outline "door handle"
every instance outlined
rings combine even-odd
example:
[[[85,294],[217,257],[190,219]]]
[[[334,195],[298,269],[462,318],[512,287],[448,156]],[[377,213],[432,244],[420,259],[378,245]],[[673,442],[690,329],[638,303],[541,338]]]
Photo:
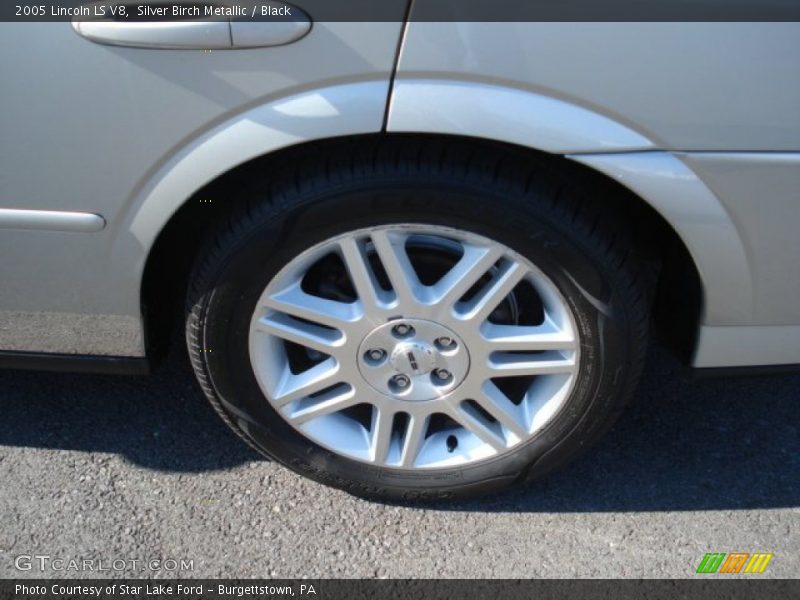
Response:
[[[250,21],[234,20],[230,21],[231,35],[231,43],[233,48],[247,48],[284,45],[298,40],[305,36],[311,29],[311,20],[303,13],[304,18],[287,21]]]
[[[75,22],[73,27],[77,33],[90,40],[99,44],[130,47],[158,49],[231,49],[230,25],[228,21],[136,22],[105,20]]]
[[[73,21],[72,26],[78,34],[95,43],[118,46],[155,49],[231,49],[264,47],[284,45],[299,40],[311,30],[311,20],[308,15],[296,7],[277,1],[260,2],[258,6],[269,5],[276,10],[273,14],[283,14],[280,19],[256,20],[263,17],[253,12],[251,20],[240,15],[235,19],[207,20],[170,20],[154,21],[128,20],[124,17],[107,18]],[[135,15],[134,9],[128,9],[127,15]],[[278,11],[281,6],[283,11]]]

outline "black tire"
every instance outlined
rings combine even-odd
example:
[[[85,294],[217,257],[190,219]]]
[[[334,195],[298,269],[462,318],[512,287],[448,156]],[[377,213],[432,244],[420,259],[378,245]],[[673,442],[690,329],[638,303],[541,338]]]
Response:
[[[648,328],[648,286],[633,247],[616,220],[603,212],[603,202],[591,197],[553,158],[520,155],[502,148],[474,147],[466,142],[408,138],[343,142],[326,150],[298,152],[269,170],[247,174],[240,192],[241,207],[211,240],[194,267],[187,303],[187,341],[192,364],[204,393],[228,425],[258,451],[307,477],[361,496],[389,500],[461,498],[498,490],[534,479],[577,457],[611,426],[633,392],[643,366]],[[574,313],[581,340],[580,376],[565,406],[542,432],[513,451],[475,465],[431,472],[384,469],[338,456],[306,439],[278,415],[263,396],[251,368],[247,345],[249,321],[258,298],[275,273],[307,247],[349,230],[396,222],[421,222],[460,228],[497,240],[531,260],[554,282]]]

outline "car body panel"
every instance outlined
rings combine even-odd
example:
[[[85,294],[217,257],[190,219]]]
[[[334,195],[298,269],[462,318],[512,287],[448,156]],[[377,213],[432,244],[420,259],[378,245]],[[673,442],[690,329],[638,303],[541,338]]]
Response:
[[[145,352],[140,300],[141,276],[151,245],[173,212],[207,181],[253,156],[268,153],[286,145],[327,137],[380,131],[402,23],[380,23],[316,23],[312,31],[294,44],[271,48],[216,51],[154,50],[100,46],[80,37],[68,23],[0,24],[0,68],[14,84],[4,87],[0,124],[4,136],[0,148],[0,208],[101,214],[109,225],[97,233],[4,229],[0,235],[0,253],[15,259],[3,265],[0,295],[0,350],[142,356]],[[231,144],[232,131],[239,137]]]
[[[628,127],[663,149],[690,151],[800,151],[800,82],[797,65],[800,23],[510,23],[409,22],[395,77],[398,85],[407,79],[481,83],[532,92],[582,107]],[[424,0],[413,7],[411,17],[424,6]]]
[[[738,367],[792,365],[800,364],[800,326],[701,326],[692,364],[697,368]]]
[[[706,321],[700,329],[693,364],[698,367],[800,364],[800,234],[800,154],[766,153],[740,153],[736,154],[694,153],[683,157],[684,161],[700,176],[720,200],[723,207],[735,224],[747,256],[751,277],[752,307],[744,323],[734,327]],[[733,292],[735,298],[743,297],[745,291],[741,288]]]
[[[800,363],[800,337],[791,333],[800,322],[799,237],[791,235],[800,223],[800,168],[800,78],[795,75],[800,42],[800,23],[484,23],[410,22],[404,38],[387,122],[389,131],[438,132],[492,139],[565,155],[615,179],[638,194],[667,220],[687,247],[699,271],[703,289],[703,313],[693,365],[700,367]],[[736,350],[726,347],[735,338]]]
[[[753,292],[748,257],[737,227],[718,199],[708,188],[703,181],[672,153],[664,152],[574,155],[570,158],[612,177],[648,201],[678,233],[695,262],[704,288],[704,303],[703,324],[748,324],[752,314]]]
[[[800,25],[789,23],[408,23],[398,59],[403,24],[389,23],[315,23],[310,33],[292,45],[262,49],[213,51],[153,50],[100,46],[78,36],[68,23],[0,24],[0,68],[13,83],[4,89],[0,152],[0,252],[15,259],[3,264],[0,294],[0,350],[141,357],[146,354],[140,298],[143,270],[154,241],[172,216],[204,184],[247,160],[305,141],[382,131],[434,133],[491,139],[567,156],[628,186],[664,216],[688,247],[703,281],[704,308],[694,365],[707,367],[800,363],[798,248],[798,179],[800,156],[800,78],[795,77]]]
[[[441,79],[404,79],[395,80],[387,118],[387,129],[391,132],[421,132],[459,135],[498,140],[556,153],[641,151],[656,148],[651,141],[622,124],[590,110],[565,101],[529,91],[484,83]]]
[[[692,363],[699,368],[709,367],[796,364],[800,363],[800,272],[800,237],[796,233],[800,218],[800,154],[675,154],[663,152],[578,155],[570,157],[612,177],[647,200],[679,233],[697,266],[703,286],[704,312]]]
[[[800,323],[800,196],[800,153],[691,153],[682,157],[687,166],[693,170],[716,196],[736,227],[745,250],[752,279],[753,301],[747,320],[750,325],[796,325]]]

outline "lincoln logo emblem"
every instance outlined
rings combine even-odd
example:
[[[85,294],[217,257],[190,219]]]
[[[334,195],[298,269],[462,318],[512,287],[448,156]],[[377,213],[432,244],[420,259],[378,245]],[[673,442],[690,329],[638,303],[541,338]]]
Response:
[[[418,370],[418,365],[413,353],[414,352],[408,351],[407,356],[408,360],[411,367],[414,371]]]

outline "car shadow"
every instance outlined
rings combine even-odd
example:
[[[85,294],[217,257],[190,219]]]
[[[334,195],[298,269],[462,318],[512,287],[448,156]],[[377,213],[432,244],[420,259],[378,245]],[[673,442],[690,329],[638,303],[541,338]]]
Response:
[[[612,430],[580,460],[529,487],[483,499],[439,506],[445,510],[516,512],[576,512],[762,509],[800,506],[800,433],[797,426],[800,407],[800,375],[699,379],[664,352],[653,351],[636,397]]]
[[[797,419],[800,408],[800,376],[759,377],[693,380],[690,373],[665,352],[652,352],[637,397],[613,430],[582,459],[528,488],[469,501],[429,506],[438,510],[518,512],[573,512],[703,510],[800,507],[800,438]],[[225,428],[196,387],[184,356],[176,354],[151,377],[130,377],[0,371],[2,426],[0,430],[0,453],[3,447],[26,447],[120,454],[136,465],[161,471],[198,472],[221,470],[262,459]]]
[[[261,460],[260,456],[228,429],[215,413],[195,382],[185,353],[175,353],[150,376],[121,376],[0,370],[0,387],[3,391],[0,402],[3,424],[0,434],[0,446],[28,447],[118,454],[139,466],[162,471],[195,472],[223,470],[251,461]]]

